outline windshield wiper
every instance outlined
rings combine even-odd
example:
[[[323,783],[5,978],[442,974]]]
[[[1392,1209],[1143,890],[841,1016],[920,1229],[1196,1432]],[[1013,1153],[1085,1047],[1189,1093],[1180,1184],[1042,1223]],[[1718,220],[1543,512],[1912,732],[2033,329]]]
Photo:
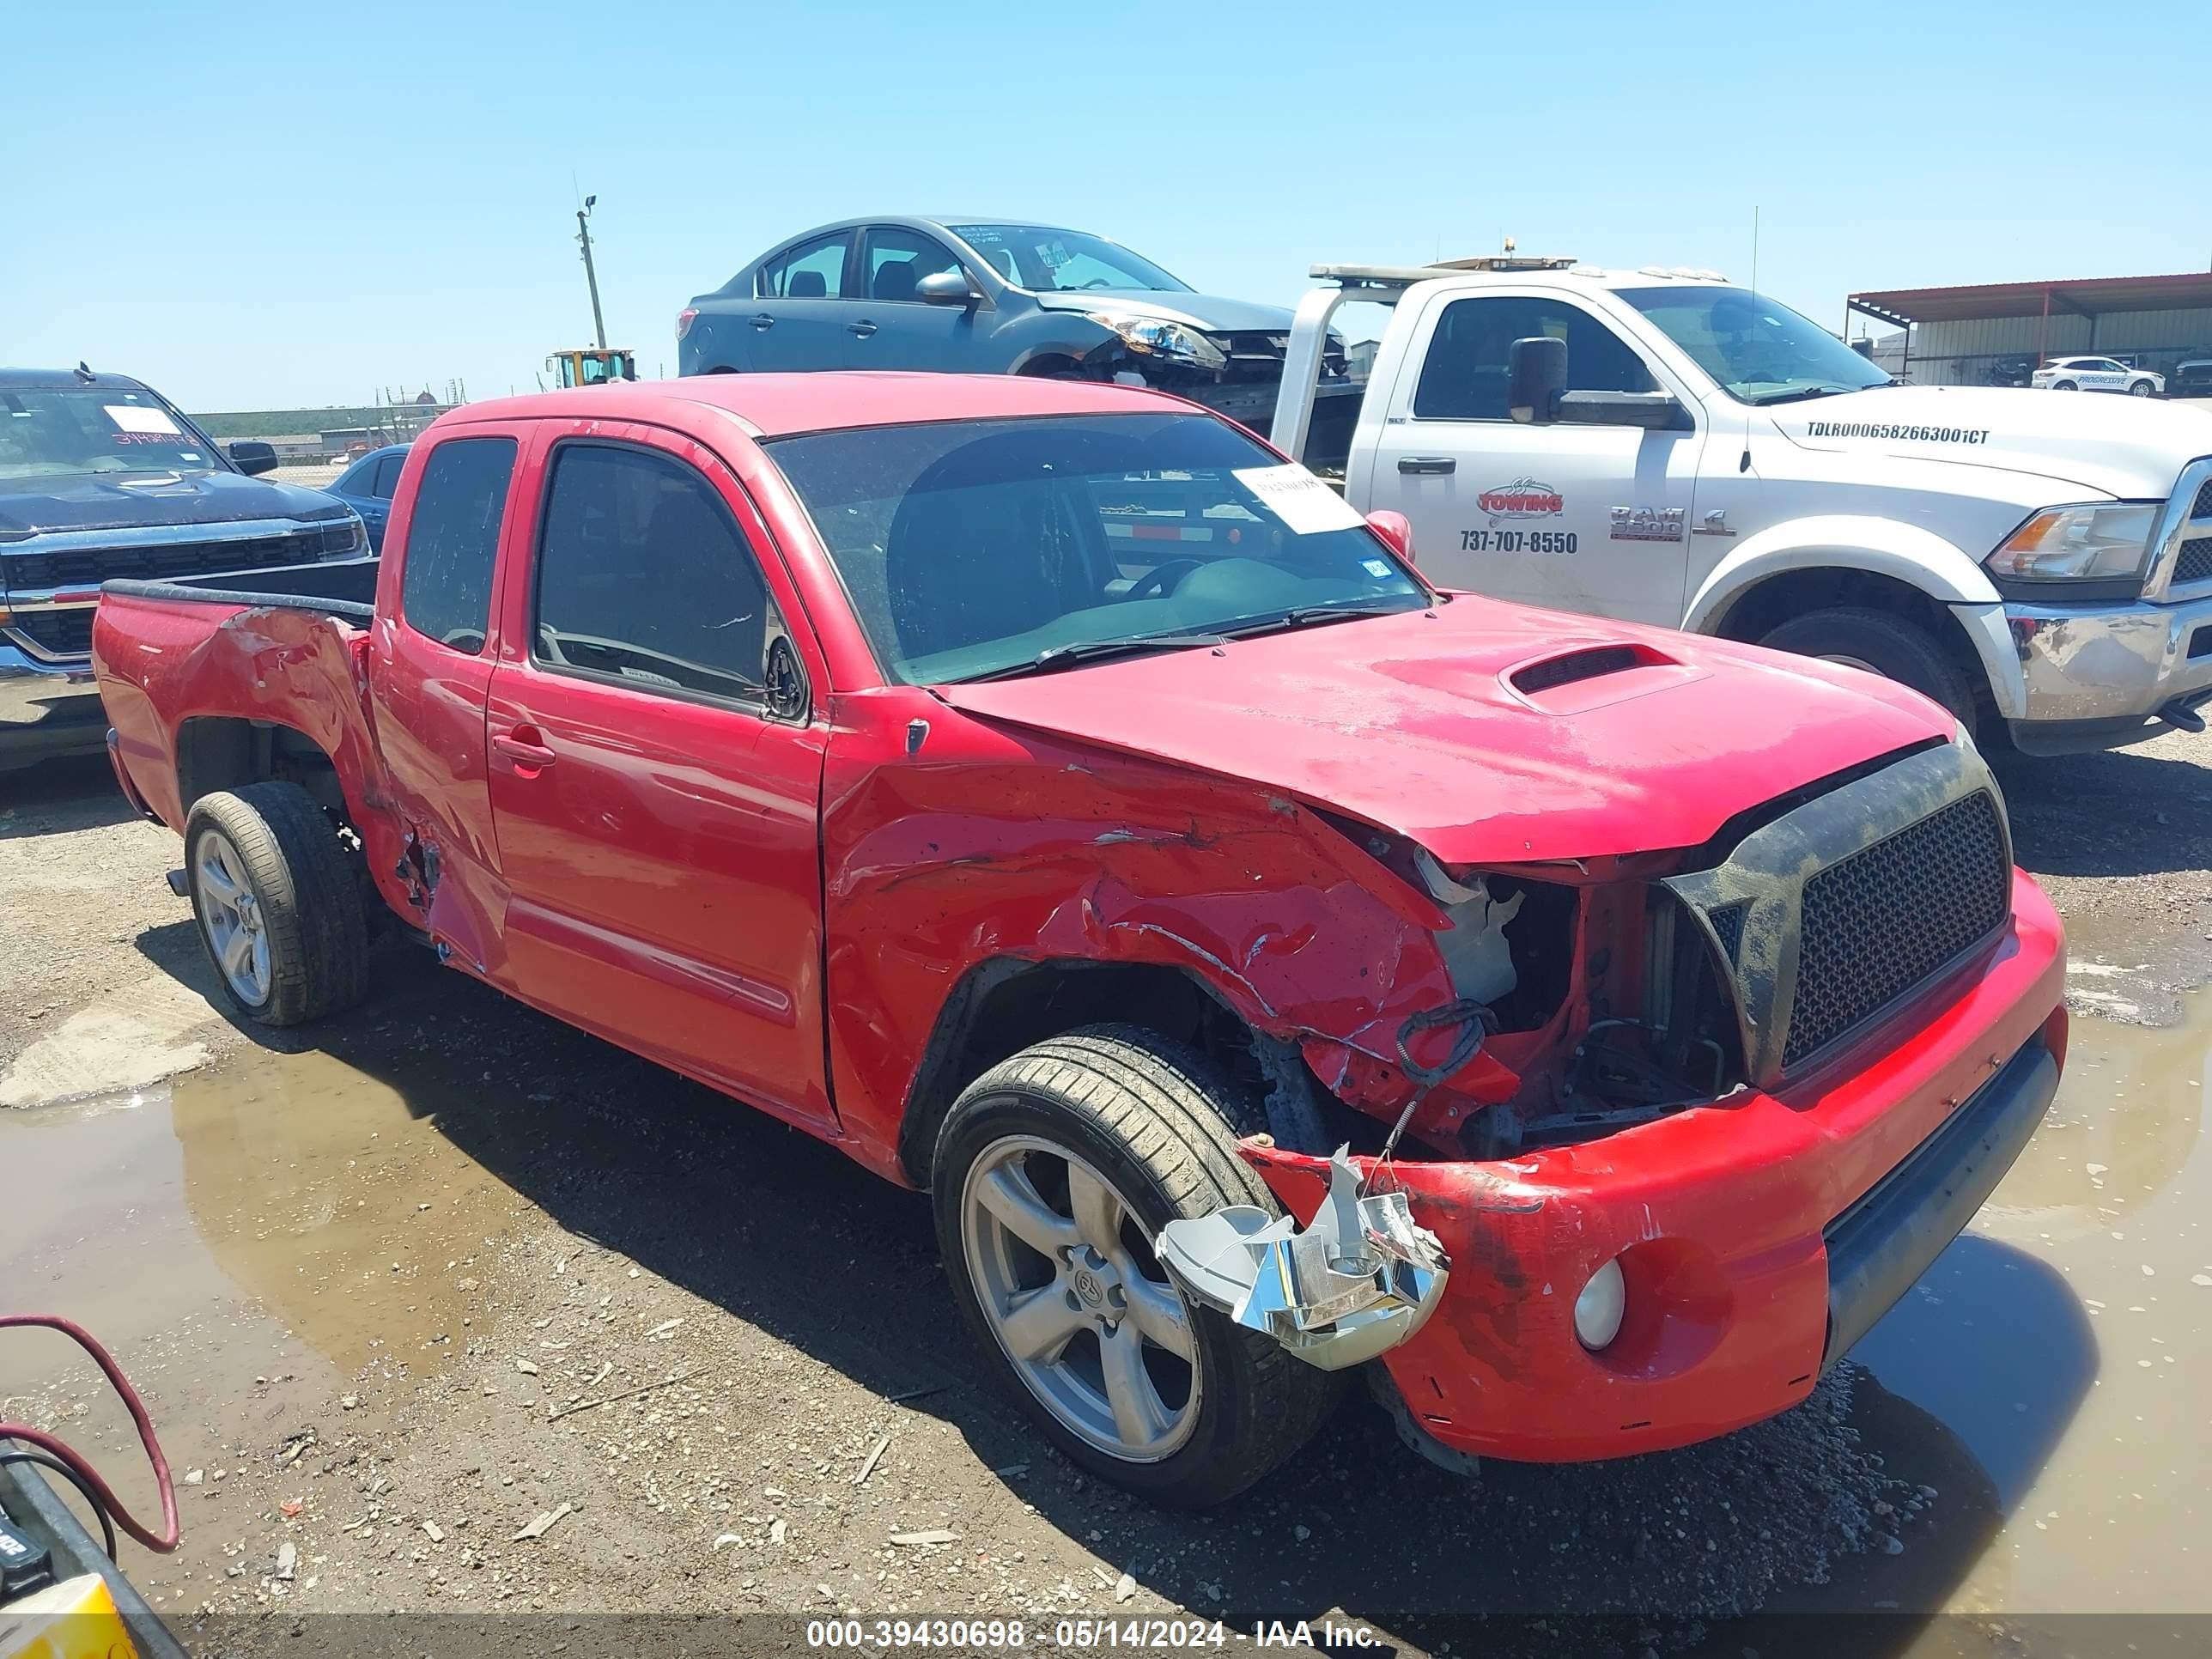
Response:
[[[1401,614],[1424,606],[1399,604],[1377,605],[1370,603],[1338,602],[1297,607],[1221,630],[1228,638],[1237,639],[1322,623],[1364,617]]]
[[[1113,658],[1220,645],[1229,642],[1229,637],[1214,632],[1139,635],[1087,641],[1048,647],[1028,659],[950,682],[953,684],[974,684],[1043,673]]]
[[[1768,406],[1780,404],[1813,399],[1832,395],[1841,395],[1852,392],[1899,384],[1895,380],[1886,382],[1878,382],[1869,387],[1816,386],[1766,394],[1747,400],[1755,406]]]

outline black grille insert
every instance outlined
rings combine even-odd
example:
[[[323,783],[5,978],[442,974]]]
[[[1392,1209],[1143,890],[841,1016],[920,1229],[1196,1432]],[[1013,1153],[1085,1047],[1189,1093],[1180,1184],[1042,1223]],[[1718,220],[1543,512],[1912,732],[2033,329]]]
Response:
[[[82,656],[89,653],[94,608],[88,605],[76,608],[16,612],[10,628],[43,654],[52,657]]]
[[[2212,537],[2199,537],[2183,542],[2172,580],[2174,583],[2187,583],[2212,577]],[[2207,489],[2212,489],[2212,484],[2207,484]]]
[[[2195,497],[2190,515],[2191,519],[2212,518],[2212,479],[2201,485]]]
[[[1785,1069],[1822,1049],[1882,1010],[1999,928],[2009,912],[2010,881],[2002,829],[1995,799],[1985,791],[1966,797],[1813,875],[1804,884],[1798,969],[1782,1062]]]
[[[112,578],[151,580],[315,562],[327,555],[344,552],[354,545],[351,523],[340,521],[329,526],[266,537],[15,555],[4,559],[7,582],[15,592],[82,586],[89,587]]]

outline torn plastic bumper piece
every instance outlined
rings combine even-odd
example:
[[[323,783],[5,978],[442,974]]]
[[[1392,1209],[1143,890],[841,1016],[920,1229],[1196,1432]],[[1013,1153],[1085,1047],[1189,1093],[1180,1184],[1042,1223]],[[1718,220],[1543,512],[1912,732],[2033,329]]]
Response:
[[[1375,1358],[1411,1338],[1426,1321],[1443,1293],[1450,1266],[1436,1236],[1414,1224],[1403,1191],[1365,1193],[1344,1146],[1331,1158],[1329,1190],[1310,1226],[1299,1232],[1294,1221],[1249,1206],[1230,1206],[1210,1215],[1167,1223],[1155,1243],[1156,1255],[1186,1293],[1274,1340],[1294,1356],[1322,1370],[1343,1370]]]

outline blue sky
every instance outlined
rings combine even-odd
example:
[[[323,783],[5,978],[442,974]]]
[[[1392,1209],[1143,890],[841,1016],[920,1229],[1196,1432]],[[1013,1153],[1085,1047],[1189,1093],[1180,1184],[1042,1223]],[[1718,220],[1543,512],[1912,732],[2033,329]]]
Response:
[[[637,349],[641,373],[674,372],[673,315],[782,236],[825,220],[871,211],[976,212],[1071,224],[1126,241],[1201,289],[1291,303],[1314,261],[1407,261],[1517,245],[1613,264],[1701,264],[1748,277],[1753,205],[1760,209],[1759,286],[1833,326],[1854,289],[2202,269],[2212,259],[2212,134],[2191,66],[2212,58],[2212,8],[2196,3],[1855,6],[1328,5],[852,3],[803,7],[599,0],[265,6],[16,3],[6,21],[8,129],[0,159],[0,362],[101,366],[142,375],[196,410],[362,402],[380,386],[465,383],[471,397],[529,388],[549,349],[590,341],[590,310],[574,238],[574,183],[599,198],[593,222],[611,340]]]

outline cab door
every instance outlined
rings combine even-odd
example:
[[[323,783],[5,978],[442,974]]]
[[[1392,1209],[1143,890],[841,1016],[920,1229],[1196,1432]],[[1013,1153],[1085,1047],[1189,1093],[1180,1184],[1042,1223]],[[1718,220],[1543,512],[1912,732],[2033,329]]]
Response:
[[[377,717],[377,743],[404,845],[374,848],[380,878],[396,865],[411,920],[475,971],[501,985],[510,985],[499,927],[506,900],[493,826],[485,726],[487,702],[495,660],[490,650],[496,583],[513,565],[522,528],[516,507],[518,463],[532,431],[527,422],[456,425],[417,442],[409,457],[386,457],[383,465],[413,463],[400,480],[380,570],[378,602],[365,656],[370,701]]]
[[[858,267],[860,300],[850,307],[853,314],[847,325],[843,362],[847,368],[946,372],[987,369],[975,348],[980,324],[988,331],[986,304],[966,307],[927,302],[918,296],[917,285],[927,276],[956,274],[976,293],[981,286],[941,240],[902,226],[872,226],[862,235]]]
[[[1398,508],[1411,520],[1421,568],[1437,580],[1519,601],[1672,626],[1681,621],[1689,524],[1700,453],[1707,435],[1701,410],[1658,366],[1574,296],[1537,289],[1434,295],[1413,322],[1412,345],[1393,386],[1363,506]],[[1516,339],[1548,335],[1565,341],[1569,356],[1565,390],[1674,392],[1696,424],[1684,432],[1559,422],[1517,423],[1508,409],[1510,347]]]
[[[492,677],[488,720],[491,807],[509,895],[503,928],[517,993],[562,1017],[803,1124],[831,1126],[824,1058],[818,811],[827,720],[816,718],[807,687],[826,683],[767,529],[728,468],[699,445],[655,427],[600,422],[544,424],[535,534],[502,601],[501,656]]]

